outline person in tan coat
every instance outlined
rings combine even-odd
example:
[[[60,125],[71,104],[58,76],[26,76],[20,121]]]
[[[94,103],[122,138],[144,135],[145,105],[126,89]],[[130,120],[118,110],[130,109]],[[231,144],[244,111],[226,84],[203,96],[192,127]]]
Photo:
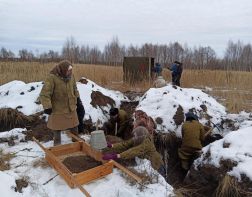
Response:
[[[205,138],[205,134],[206,134],[203,126],[198,120],[197,116],[194,114],[190,112],[189,111],[186,115],[186,121],[182,126],[182,144],[178,151],[178,154],[181,161],[181,166],[185,171],[189,170],[190,166],[193,161],[198,155],[200,152],[202,148],[202,144]]]
[[[164,166],[164,164],[160,154],[157,151],[154,144],[153,140],[148,131],[145,127],[141,126],[137,126],[132,132],[134,137],[129,140],[120,143],[112,144],[108,144],[109,149],[110,147],[109,153],[105,153],[103,156],[103,160],[117,159],[119,158],[127,160],[127,159],[131,159],[136,157],[148,159],[151,163],[152,167],[156,170],[163,176],[165,177],[166,173]]]
[[[78,92],[75,79],[72,73],[72,64],[68,61],[65,60],[58,63],[51,71],[49,75],[45,81],[44,85],[40,94],[40,100],[43,106],[45,113],[49,115],[47,126],[49,129],[53,130],[54,136],[54,145],[61,144],[61,135],[60,131],[65,130],[70,130],[73,134],[78,134],[78,127],[79,123],[77,114],[76,110],[77,98],[79,98],[79,92]]]

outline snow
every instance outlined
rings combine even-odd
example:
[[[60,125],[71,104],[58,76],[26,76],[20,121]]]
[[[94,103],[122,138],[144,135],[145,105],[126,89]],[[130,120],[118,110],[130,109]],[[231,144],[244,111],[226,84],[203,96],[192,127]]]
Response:
[[[5,184],[0,184],[1,193],[1,197],[18,196],[28,197],[29,196],[47,196],[51,197],[55,196],[59,197],[68,196],[84,196],[78,189],[73,189],[69,188],[65,181],[60,176],[56,176],[53,180],[46,184],[46,182],[57,174],[55,170],[50,167],[43,168],[39,167],[33,167],[34,162],[44,158],[44,153],[35,142],[31,142],[31,141],[23,143],[18,141],[25,136],[21,133],[26,129],[14,129],[10,131],[1,133],[1,137],[7,137],[11,135],[18,135],[19,139],[15,141],[16,145],[12,147],[8,147],[7,143],[0,143],[0,149],[4,150],[4,153],[15,153],[16,157],[11,160],[11,169],[0,173],[0,177],[1,183],[6,180]],[[155,173],[158,177],[158,182],[151,184],[147,184],[143,191],[139,189],[139,184],[132,185],[126,181],[126,180],[122,175],[122,170],[114,169],[112,174],[109,175],[102,179],[83,185],[84,188],[94,197],[104,196],[113,197],[118,196],[122,197],[126,196],[139,197],[152,197],[173,196],[173,189],[169,184],[165,182],[164,178],[153,169],[152,169],[149,161],[138,159],[139,165],[135,168],[139,171],[146,170],[150,173]],[[23,188],[23,193],[16,193],[13,188],[15,187],[15,179],[21,178],[24,177],[28,177],[29,184],[27,188]],[[71,139],[64,133],[62,137],[63,144],[71,143]],[[42,144],[46,147],[52,146],[52,141]]]
[[[207,114],[212,116],[211,121],[215,123],[219,123],[224,119],[230,119],[234,121],[238,129],[237,131],[231,131],[226,128],[224,138],[213,143],[203,148],[204,153],[199,159],[195,161],[196,166],[209,163],[218,167],[222,159],[229,159],[238,163],[227,173],[240,179],[242,173],[252,180],[252,113],[242,112],[238,114],[227,114],[225,107],[220,104],[212,97],[198,89],[190,88],[179,88],[175,89],[171,84],[167,84],[164,88],[150,88],[139,100],[139,104],[137,109],[144,111],[155,120],[159,116],[164,122],[158,126],[158,131],[163,132],[176,131],[177,135],[180,135],[181,126],[175,125],[173,118],[179,105],[183,108],[184,114],[193,108],[199,117],[201,123],[205,124],[207,120],[203,111],[200,105],[204,104],[207,108]],[[19,142],[25,135],[21,133],[26,129],[16,128],[12,130],[0,133],[0,137],[9,137],[16,134],[19,138],[15,140],[16,145],[10,148],[7,143],[1,143],[0,148],[6,153],[15,153],[16,157],[11,160],[11,169],[6,171],[0,172],[0,181],[5,184],[0,184],[1,193],[1,197],[10,196],[55,196],[59,197],[64,196],[84,196],[78,189],[70,189],[62,178],[58,176],[48,183],[44,185],[48,180],[56,175],[56,171],[50,167],[45,168],[37,167],[32,167],[34,162],[44,157],[44,153],[35,142]],[[138,166],[134,168],[139,171],[148,171],[146,173],[157,174],[158,178],[158,182],[147,184],[143,191],[140,190],[138,185],[131,185],[122,175],[121,171],[114,169],[113,173],[100,180],[84,185],[84,188],[93,196],[118,196],[122,197],[131,196],[145,196],[149,197],[164,196],[173,196],[173,189],[155,170],[151,168],[149,161],[137,159]],[[27,115],[30,115],[43,110],[42,105],[35,103],[43,86],[42,82],[25,83],[21,81],[14,81],[0,86],[0,108],[9,107],[16,109],[19,106],[18,110]],[[92,91],[99,91],[106,96],[110,97],[115,101],[115,105],[119,108],[121,101],[128,101],[128,98],[118,91],[108,90],[99,86],[93,82],[87,79],[88,83],[84,84],[77,82],[77,86],[86,112],[85,119],[92,119],[93,124],[99,119],[103,124],[107,119],[107,113],[111,106],[98,107],[96,108],[90,104]],[[15,185],[15,179],[28,176],[29,186],[23,189],[23,194],[16,193],[13,188]],[[62,134],[62,144],[70,143],[71,139],[65,134]],[[42,144],[46,147],[53,146],[53,141]],[[208,151],[211,153],[209,158],[203,157]],[[82,137],[88,141],[89,137],[86,135]],[[231,144],[224,148],[223,145]]]
[[[0,108],[7,108],[7,107],[15,109],[19,106],[23,107],[17,109],[26,115],[30,115],[39,112],[43,110],[43,106],[41,104],[37,104],[34,102],[38,101],[39,95],[43,86],[42,82],[25,83],[21,81],[13,81],[0,86]],[[128,98],[118,91],[109,90],[102,87],[96,84],[92,81],[87,79],[88,83],[84,84],[77,82],[77,87],[79,91],[81,100],[82,100],[85,110],[86,114],[84,119],[91,119],[94,124],[99,118],[100,124],[106,122],[109,116],[103,112],[108,112],[111,106],[107,106],[95,108],[90,104],[91,100],[91,95],[92,91],[99,91],[106,96],[108,96],[115,101],[115,107],[119,107],[122,101],[128,101]],[[30,91],[32,86],[35,90]]]
[[[29,83],[27,84],[21,81],[13,81],[8,83],[1,86],[0,87],[0,108],[12,108],[14,109],[21,105],[23,107],[17,109],[26,115],[30,115],[38,112],[43,110],[42,105],[38,105],[35,103],[37,100],[40,92],[43,86],[42,82],[37,82]]]
[[[216,123],[220,121],[223,116],[226,116],[226,110],[224,106],[220,104],[212,97],[198,89],[190,88],[182,88],[178,87],[174,88],[171,84],[169,84],[162,88],[151,88],[141,97],[140,102],[137,108],[138,110],[142,110],[145,112],[155,120],[158,117],[162,118],[163,122],[162,125],[158,125],[158,130],[162,132],[176,131],[180,137],[181,126],[178,127],[175,123],[173,119],[179,105],[183,108],[184,113],[187,113],[189,110],[194,108],[196,112],[200,119],[200,123],[206,123],[207,121],[204,116],[203,109],[199,106],[204,104],[207,108],[207,114],[213,117],[212,118],[211,121]]]
[[[129,99],[120,92],[118,91],[109,90],[102,87],[93,82],[93,81],[86,79],[89,82],[86,84],[84,84],[77,82],[77,85],[80,95],[82,101],[85,109],[86,114],[84,119],[89,119],[91,118],[94,123],[99,119],[101,124],[108,120],[109,116],[104,113],[104,111],[108,112],[111,107],[112,106],[107,106],[95,108],[90,104],[91,100],[91,95],[93,91],[98,91],[107,96],[111,98],[115,101],[115,107],[119,107],[121,103],[121,101],[129,101]]]
[[[252,140],[251,142],[252,136],[252,126],[249,127],[243,128],[236,131],[233,131],[228,134],[222,139],[215,142],[203,148],[203,155],[199,159],[195,161],[196,167],[202,163],[206,164],[210,164],[219,167],[220,165],[220,160],[229,160],[237,162],[237,166],[233,167],[228,173],[229,174],[236,177],[240,180],[243,173],[252,181]],[[205,158],[206,153],[210,153],[209,158]]]

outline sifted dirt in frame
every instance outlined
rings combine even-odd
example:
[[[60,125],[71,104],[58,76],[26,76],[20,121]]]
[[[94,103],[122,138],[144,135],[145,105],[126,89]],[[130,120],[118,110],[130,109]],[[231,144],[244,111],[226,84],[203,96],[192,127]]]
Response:
[[[68,157],[63,160],[63,164],[73,173],[79,173],[90,169],[96,167],[103,164],[102,163],[102,162],[96,160],[88,156],[85,156],[81,155],[79,156],[72,156]]]

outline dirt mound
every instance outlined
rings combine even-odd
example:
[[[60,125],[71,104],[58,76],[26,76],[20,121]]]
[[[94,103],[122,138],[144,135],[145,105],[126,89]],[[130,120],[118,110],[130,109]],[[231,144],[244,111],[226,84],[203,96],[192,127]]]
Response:
[[[139,101],[132,101],[128,102],[126,101],[122,101],[121,104],[120,108],[126,111],[129,115],[129,116],[133,116],[132,115],[135,111],[136,108],[139,103]]]
[[[83,84],[87,84],[88,82],[88,80],[84,78],[82,78],[78,81],[81,82]]]
[[[173,117],[173,119],[176,125],[181,125],[184,121],[184,114],[182,106],[179,105],[175,114]]]
[[[0,128],[0,132],[6,131],[10,130],[14,128],[24,128],[25,126],[33,121],[34,121],[34,116],[27,116],[15,109],[9,108],[3,108],[1,109],[0,110],[0,123],[1,127]]]
[[[27,130],[22,133],[25,134],[25,139],[22,139],[21,142],[32,141],[32,138],[33,136],[40,141],[44,141],[45,142],[49,141],[53,139],[53,133],[48,127],[47,129],[47,124],[44,119],[41,119],[39,118],[31,124],[26,126]]]
[[[104,95],[99,91],[93,91],[91,94],[91,100],[93,100],[89,103],[94,107],[97,108],[98,105],[98,107],[102,106],[106,106],[109,105],[113,106],[115,105],[115,101],[109,97]]]
[[[75,156],[67,157],[67,158],[63,160],[63,164],[73,173],[77,173],[85,171],[92,168],[96,167],[103,164],[102,163],[102,162],[97,161],[94,159],[88,156],[85,156],[81,155],[79,156]]]
[[[244,176],[240,182],[235,177],[231,177],[226,173],[238,164],[236,162],[229,160],[222,160],[218,168],[212,165],[208,164],[203,164],[198,166],[196,170],[193,164],[183,183],[191,186],[193,188],[198,189],[198,196],[215,196],[213,195],[220,196],[251,196],[252,194],[251,188],[252,182],[251,180]],[[204,156],[208,157],[211,155],[208,153]],[[228,195],[228,193],[233,193],[232,195]]]
[[[22,178],[23,179],[19,179],[15,180],[16,186],[14,189],[15,189],[15,193],[16,192],[22,193],[22,189],[27,187],[28,185],[28,181],[26,179]]]

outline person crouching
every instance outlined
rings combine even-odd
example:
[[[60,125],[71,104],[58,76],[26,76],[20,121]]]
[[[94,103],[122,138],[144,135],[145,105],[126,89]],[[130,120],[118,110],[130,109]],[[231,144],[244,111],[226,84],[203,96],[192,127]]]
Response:
[[[102,156],[103,160],[118,159],[118,158],[127,160],[128,159],[132,159],[136,157],[142,158],[143,159],[147,159],[151,162],[151,166],[156,170],[164,177],[166,177],[166,171],[164,167],[164,163],[162,160],[161,156],[157,151],[154,145],[153,140],[148,131],[145,127],[141,126],[137,126],[132,132],[134,136],[129,140],[120,143],[112,144],[108,144],[108,148],[110,148],[110,152],[112,151],[112,153],[106,153]]]

